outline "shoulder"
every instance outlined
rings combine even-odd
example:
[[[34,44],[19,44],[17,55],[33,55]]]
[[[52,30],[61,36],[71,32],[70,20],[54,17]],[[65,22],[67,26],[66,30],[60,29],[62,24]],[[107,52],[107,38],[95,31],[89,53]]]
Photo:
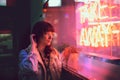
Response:
[[[19,55],[27,54],[27,53],[25,49],[21,49],[23,50],[20,50]]]
[[[20,61],[25,58],[26,58],[28,53],[24,50],[26,49],[22,49],[21,51],[20,49],[19,55],[19,59]]]
[[[30,53],[29,48],[28,46],[26,49],[23,49],[19,51],[19,59],[22,59],[27,57],[31,55],[33,53]]]
[[[20,50],[19,55],[26,55],[24,54],[28,55],[29,52],[30,54],[30,46],[27,47],[27,48]]]

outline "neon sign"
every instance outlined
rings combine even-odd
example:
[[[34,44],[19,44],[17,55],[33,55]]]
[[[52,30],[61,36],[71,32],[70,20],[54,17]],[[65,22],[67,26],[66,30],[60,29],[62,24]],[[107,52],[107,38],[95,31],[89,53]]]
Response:
[[[107,4],[102,5],[100,1],[101,0],[94,0],[94,2],[90,2],[89,4],[85,4],[85,5],[78,8],[78,9],[76,10],[80,12],[79,16],[80,14],[80,21],[81,25],[83,22],[84,24],[87,19],[89,22],[100,21],[98,20],[109,19],[119,18],[117,16],[113,16],[112,11],[113,10],[118,6],[113,5],[115,6],[110,5],[112,4],[107,5]]]
[[[114,46],[120,46],[120,31],[116,26],[115,24],[111,23],[107,24],[96,25],[92,27],[82,28],[81,31],[79,39],[80,37],[79,41],[80,40],[79,44],[83,46],[99,47],[103,47]]]
[[[76,18],[80,21],[77,23],[77,27],[81,26],[81,28],[79,28],[78,33],[78,45],[84,46],[99,47],[103,47],[116,46],[120,46],[120,21],[119,16],[115,15],[113,17],[113,13],[115,12],[111,12],[118,6],[113,6],[110,4],[101,4],[100,0],[95,0],[89,3],[90,4],[85,4],[79,7],[77,7],[76,11],[77,15],[80,15]],[[113,2],[108,2],[111,3]],[[83,25],[86,24],[88,25]]]
[[[97,3],[91,3],[89,8],[89,5],[85,5],[83,6],[78,9],[80,12],[80,16],[81,14],[80,19],[80,23],[82,24],[83,22],[84,24],[86,20],[91,21],[97,20],[98,18],[98,16],[96,12],[97,8]]]

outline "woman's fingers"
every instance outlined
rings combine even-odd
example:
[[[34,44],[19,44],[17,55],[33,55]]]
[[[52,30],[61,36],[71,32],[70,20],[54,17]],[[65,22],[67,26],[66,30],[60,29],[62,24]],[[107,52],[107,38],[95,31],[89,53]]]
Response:
[[[31,46],[32,50],[36,50],[37,46],[37,44],[35,40],[34,41],[35,34],[31,34],[30,36],[31,42]]]
[[[35,34],[31,34],[30,37],[31,43],[36,41],[34,41]]]
[[[35,34],[31,34],[30,36],[31,42],[31,51],[35,54],[36,54],[38,60],[39,54],[37,47],[37,44],[35,40]]]

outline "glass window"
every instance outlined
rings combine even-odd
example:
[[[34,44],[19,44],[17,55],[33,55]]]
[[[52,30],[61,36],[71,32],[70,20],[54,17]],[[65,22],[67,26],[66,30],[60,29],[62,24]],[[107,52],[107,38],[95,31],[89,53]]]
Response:
[[[6,0],[0,0],[0,6],[6,6]]]
[[[8,31],[0,31],[0,55],[11,54],[12,52],[13,46],[12,43],[13,45],[12,40],[12,34]]]
[[[48,5],[50,7],[60,7],[61,5],[61,0],[49,0]]]
[[[116,57],[120,57],[120,24],[120,1],[118,0],[90,0],[90,2],[86,4],[81,2],[76,3],[76,20],[77,38],[77,45],[81,47],[83,51],[89,52],[97,54],[111,56]]]

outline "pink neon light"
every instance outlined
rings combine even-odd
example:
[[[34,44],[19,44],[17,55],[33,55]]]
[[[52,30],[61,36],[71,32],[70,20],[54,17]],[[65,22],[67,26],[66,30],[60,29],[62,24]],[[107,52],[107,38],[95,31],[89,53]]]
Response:
[[[80,37],[79,41],[80,40],[79,44],[83,46],[99,47],[106,47],[111,46],[111,42],[114,46],[120,46],[119,41],[120,41],[119,36],[120,38],[119,32],[120,34],[120,30],[116,29],[114,24],[106,24],[108,25],[104,24],[100,24],[102,25],[95,26],[91,28],[82,28],[81,31],[79,39]],[[116,39],[115,37],[116,35]]]
[[[112,12],[114,8],[118,7],[114,5],[113,6],[110,4],[101,4],[100,0],[96,0],[92,2],[91,2],[88,4],[86,4],[82,6],[78,7],[76,11],[78,16],[80,17],[78,18],[77,16],[77,18],[81,24],[80,26],[84,27],[85,28],[80,28],[80,33],[78,37],[78,44],[83,46],[100,47],[118,46],[120,46],[120,30],[119,28],[120,24],[119,26],[115,24],[119,24],[120,22],[120,21],[111,21],[113,19],[118,19],[118,16],[113,16]],[[104,22],[100,22],[103,20],[105,20]],[[79,25],[78,23],[77,21],[77,25]],[[110,20],[110,21],[106,21],[109,20]],[[77,27],[79,30],[78,26]],[[91,27],[88,27],[89,26]]]
[[[78,8],[77,11],[79,11],[80,19],[80,23],[82,24],[86,22],[87,19],[88,21],[89,22],[93,22],[97,20],[100,21],[98,20],[109,19],[119,18],[117,16],[113,16],[112,13],[111,13],[114,8],[116,8],[116,6],[112,5],[114,6],[110,5],[106,5],[108,4],[101,5],[101,4],[100,0],[97,0],[88,4],[85,4],[85,5]],[[108,10],[109,12],[109,14],[106,10],[106,8],[110,10]]]

